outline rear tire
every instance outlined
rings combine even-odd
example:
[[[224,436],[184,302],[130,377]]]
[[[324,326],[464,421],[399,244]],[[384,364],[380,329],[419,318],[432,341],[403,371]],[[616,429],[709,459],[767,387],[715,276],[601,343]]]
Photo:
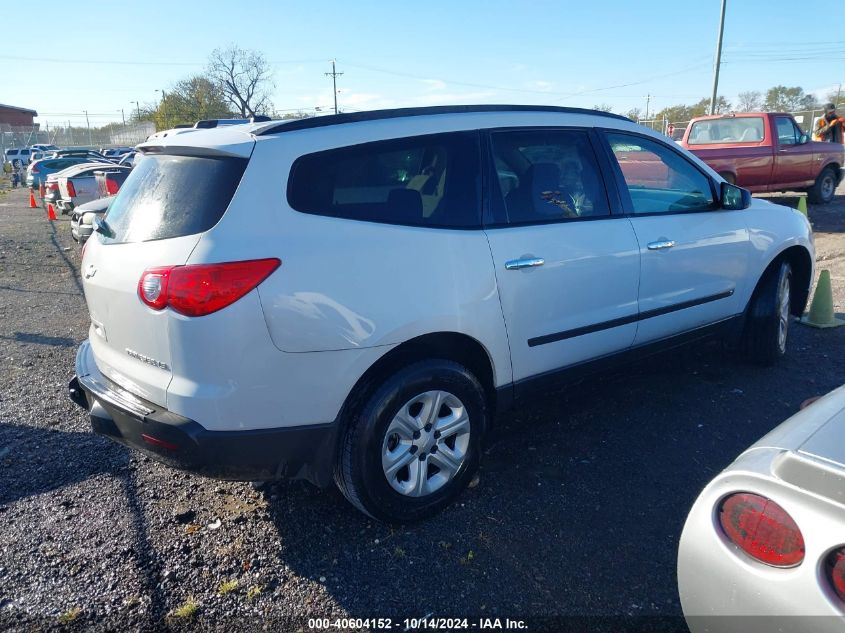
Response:
[[[389,376],[349,415],[335,473],[335,481],[346,498],[361,511],[378,520],[397,524],[417,521],[437,513],[447,505],[469,484],[479,464],[482,436],[487,425],[488,413],[484,389],[478,380],[468,369],[452,361],[436,359],[417,362]]]
[[[833,199],[836,187],[836,175],[832,167],[826,167],[819,175],[813,186],[808,189],[808,196],[809,202],[816,204],[827,204]]]
[[[758,286],[752,298],[743,335],[743,349],[746,357],[752,362],[763,365],[771,365],[785,355],[790,321],[791,295],[791,281],[792,273],[790,264],[784,261],[767,273]]]

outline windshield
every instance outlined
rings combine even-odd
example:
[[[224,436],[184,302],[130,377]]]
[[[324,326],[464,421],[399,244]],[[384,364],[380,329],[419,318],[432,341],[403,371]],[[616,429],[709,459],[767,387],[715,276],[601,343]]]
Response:
[[[164,155],[148,155],[134,167],[111,204],[106,218],[108,235],[101,235],[101,241],[106,244],[148,241],[178,237],[204,232],[216,224],[224,214],[245,170],[247,159]]]

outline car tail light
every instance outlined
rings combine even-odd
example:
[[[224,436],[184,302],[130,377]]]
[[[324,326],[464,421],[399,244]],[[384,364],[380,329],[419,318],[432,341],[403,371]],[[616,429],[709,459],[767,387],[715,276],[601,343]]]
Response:
[[[106,190],[108,196],[114,195],[118,192],[119,188],[119,184],[113,179],[107,178],[105,182]]]
[[[845,547],[832,552],[826,559],[826,569],[828,577],[835,592],[841,600],[845,601]]]
[[[751,557],[768,565],[779,567],[791,567],[799,565],[803,561],[805,549],[803,536],[797,525],[790,515],[774,501],[758,495],[749,493],[736,493],[725,498],[719,508],[719,520],[722,528],[729,539]]]
[[[37,163],[35,163],[30,166],[30,173],[35,174],[40,173],[40,171]]]
[[[165,267],[148,269],[142,274],[138,287],[138,295],[144,303],[155,310],[161,310],[168,307],[181,314],[194,317],[207,315],[227,307],[251,291],[267,278],[282,263],[278,258],[211,264]]]
[[[58,189],[58,184],[55,182],[48,182],[45,188],[51,191],[57,191]]]
[[[76,197],[76,195],[75,188],[73,184],[69,179],[66,184],[66,186],[69,197]]]

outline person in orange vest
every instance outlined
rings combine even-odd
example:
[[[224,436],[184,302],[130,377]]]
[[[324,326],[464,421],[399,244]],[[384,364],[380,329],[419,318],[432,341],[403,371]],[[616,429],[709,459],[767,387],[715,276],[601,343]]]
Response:
[[[834,103],[829,103],[824,106],[825,114],[817,122],[815,132],[815,137],[817,140],[837,143],[843,143],[843,131],[845,128],[845,117],[839,117],[836,112]]]

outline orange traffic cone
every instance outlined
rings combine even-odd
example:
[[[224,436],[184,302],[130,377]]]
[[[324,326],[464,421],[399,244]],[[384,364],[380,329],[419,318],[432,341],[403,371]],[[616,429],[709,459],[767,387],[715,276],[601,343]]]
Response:
[[[48,214],[48,218],[50,221],[54,221],[57,219],[54,208],[52,203],[48,203],[48,208],[47,206]]]
[[[37,208],[37,206],[33,189],[30,189],[30,193],[29,208]]]

